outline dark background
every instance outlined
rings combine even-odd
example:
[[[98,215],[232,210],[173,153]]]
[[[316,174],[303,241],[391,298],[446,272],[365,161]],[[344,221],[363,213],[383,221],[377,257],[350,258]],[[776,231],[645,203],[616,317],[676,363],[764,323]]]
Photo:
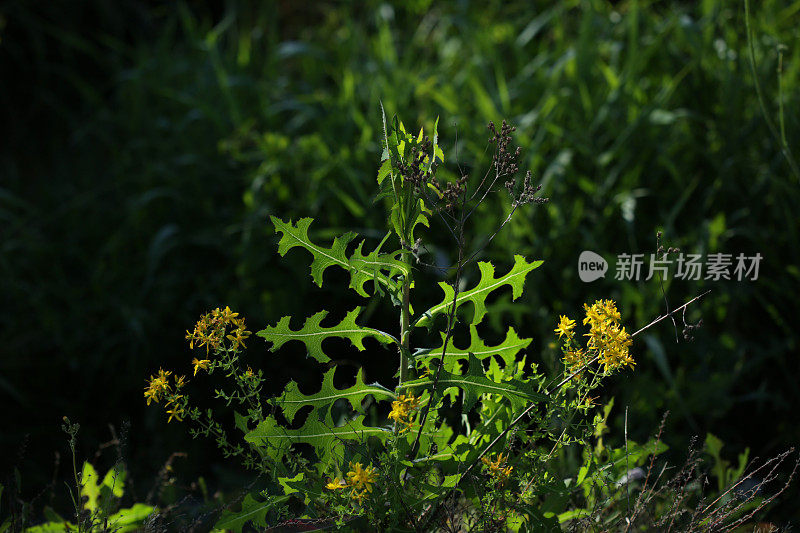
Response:
[[[142,498],[172,451],[190,453],[175,468],[184,485],[203,475],[213,489],[233,490],[248,479],[207,441],[193,441],[157,407],[146,408],[142,395],[146,378],[161,366],[189,374],[191,355],[183,336],[201,313],[230,304],[255,332],[285,315],[304,317],[327,307],[337,319],[359,302],[331,271],[322,290],[310,284],[306,254],[297,250],[280,259],[268,214],[286,218],[315,217],[315,240],[354,229],[377,243],[387,227],[382,205],[374,203],[381,130],[380,102],[414,131],[440,117],[439,135],[447,160],[439,178],[453,177],[459,166],[477,178],[489,165],[487,121],[515,123],[524,161],[551,202],[519,214],[480,256],[507,270],[513,253],[546,260],[529,278],[524,297],[511,307],[509,292],[496,299],[484,332],[489,338],[512,324],[521,335],[535,339],[527,357],[556,373],[553,333],[558,314],[580,315],[582,302],[614,298],[630,331],[637,329],[665,310],[659,283],[604,280],[584,285],[576,274],[577,256],[586,249],[606,255],[654,252],[659,229],[665,244],[692,253],[763,254],[757,282],[668,281],[663,288],[672,308],[708,288],[713,291],[687,314],[688,321],[704,320],[692,343],[676,342],[673,325],[663,322],[634,343],[637,367],[608,381],[602,396],[616,398],[612,439],[622,439],[622,416],[627,405],[630,437],[642,441],[654,433],[664,412],[670,410],[664,437],[679,462],[692,436],[712,432],[726,443],[723,454],[732,460],[747,447],[760,458],[776,454],[798,442],[798,328],[800,186],[766,123],[779,121],[778,46],[784,45],[782,92],[788,146],[798,145],[800,2],[757,1],[753,16],[757,76],[764,88],[764,117],[748,61],[743,3],[737,2],[529,1],[356,3],[228,2],[213,4],[123,1],[2,2],[0,10],[0,477],[21,471],[21,495],[44,505],[56,458],[67,451],[61,416],[80,422],[79,453],[86,459],[111,438],[109,423],[121,435],[135,495]],[[279,391],[290,377],[311,391],[322,372],[293,347],[272,355],[261,339],[252,338],[247,357]],[[395,354],[376,348],[352,355],[343,342],[329,351],[366,368],[368,379],[391,384]],[[499,195],[482,206],[470,229],[474,248],[506,214],[509,202]],[[453,257],[445,233],[435,225],[425,242],[431,251]],[[393,332],[396,325],[388,306],[375,304],[371,322]],[[193,393],[205,401],[212,385],[199,379]],[[787,520],[795,510],[786,502],[771,515]],[[438,278],[422,270],[418,287]],[[49,492],[65,498],[62,484]],[[98,462],[115,460],[109,451]]]

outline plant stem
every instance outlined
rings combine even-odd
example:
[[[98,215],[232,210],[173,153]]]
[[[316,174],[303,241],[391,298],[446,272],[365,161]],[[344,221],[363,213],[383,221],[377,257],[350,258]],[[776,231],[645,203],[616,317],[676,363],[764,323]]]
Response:
[[[404,277],[402,291],[402,299],[400,323],[400,341],[401,339],[400,354],[399,385],[402,385],[408,378],[408,357],[410,342],[410,334],[409,330],[410,316],[410,298],[411,276],[410,253],[404,249],[402,255],[403,261],[408,267],[409,274]]]

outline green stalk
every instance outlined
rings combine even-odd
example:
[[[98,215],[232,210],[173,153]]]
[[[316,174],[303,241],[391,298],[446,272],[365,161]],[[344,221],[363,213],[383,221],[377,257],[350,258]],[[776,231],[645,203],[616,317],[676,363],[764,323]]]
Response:
[[[402,291],[402,299],[400,323],[400,338],[401,342],[400,351],[400,360],[399,385],[402,385],[408,378],[408,358],[410,342],[410,333],[409,329],[410,317],[410,306],[411,268],[409,257],[410,253],[404,250],[402,255],[403,261],[408,267],[409,276],[404,277]]]

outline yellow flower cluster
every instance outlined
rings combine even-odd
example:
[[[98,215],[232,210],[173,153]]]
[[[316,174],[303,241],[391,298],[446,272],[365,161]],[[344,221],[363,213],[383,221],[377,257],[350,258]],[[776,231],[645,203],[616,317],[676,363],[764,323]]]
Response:
[[[170,391],[169,380],[169,376],[173,373],[170,371],[164,371],[163,369],[159,369],[157,376],[151,376],[149,380],[148,387],[145,388],[144,396],[147,401],[147,405],[150,405],[151,401],[159,402],[162,396]]]
[[[330,490],[337,490],[351,487],[350,497],[361,503],[368,493],[372,493],[372,486],[377,478],[377,472],[375,468],[369,465],[363,467],[360,462],[353,463],[349,463],[350,470],[346,475],[346,482],[344,478],[337,477],[325,486]]]
[[[505,464],[508,458],[501,453],[497,457],[495,461],[491,461],[488,457],[484,456],[481,460],[487,468],[489,474],[502,485],[507,481],[513,471],[513,467]]]
[[[149,377],[148,386],[145,388],[144,395],[149,406],[152,400],[158,403],[163,399],[166,399],[165,407],[170,408],[166,411],[169,416],[168,423],[174,418],[181,421],[186,411],[186,405],[185,396],[179,393],[186,383],[185,376],[176,376],[174,380],[174,385],[170,386],[169,377],[173,372],[159,369],[158,375]]]
[[[218,308],[200,317],[192,332],[186,331],[186,338],[192,347],[205,347],[207,354],[212,350],[216,353],[233,351],[245,346],[244,342],[251,334],[246,328],[244,319],[227,307],[223,309]],[[189,410],[189,398],[179,392],[186,384],[186,376],[176,376],[171,386],[169,381],[172,372],[159,369],[158,375],[150,377],[144,395],[148,405],[154,401],[158,403],[164,399],[166,412],[169,416],[168,423],[175,419],[181,422]],[[213,371],[216,365],[224,364],[210,359],[199,359],[195,357],[192,361],[195,377],[199,370]],[[242,377],[251,380],[255,379],[255,374],[249,367]],[[230,346],[224,343],[226,338],[230,341]]]
[[[635,363],[629,352],[629,348],[632,343],[632,338],[619,323],[621,317],[613,300],[598,300],[591,306],[584,304],[586,314],[583,323],[590,325],[590,332],[585,336],[589,337],[587,348],[598,353],[600,364],[604,365],[606,373],[627,365],[633,367]]]
[[[412,394],[405,395],[401,394],[392,404],[392,409],[388,417],[400,425],[403,426],[400,431],[401,433],[409,430],[413,424],[413,417],[414,413],[419,407],[419,399]]]
[[[232,342],[231,348],[245,347],[244,341],[250,336],[251,332],[247,331],[244,318],[238,318],[239,313],[233,312],[227,305],[224,309],[216,309],[202,316],[192,332],[186,331],[186,338],[190,343],[190,348],[194,350],[195,344],[199,347],[205,347],[207,355],[210,349],[216,351],[222,347],[222,342],[226,338]],[[230,325],[230,332],[226,337],[226,329]],[[195,362],[195,375],[198,368]],[[204,369],[208,367],[199,366]]]
[[[629,348],[632,343],[632,338],[620,324],[621,316],[613,300],[598,300],[591,306],[584,304],[586,316],[583,321],[583,325],[590,324],[590,331],[585,336],[589,337],[585,349],[578,347],[575,337],[575,321],[561,314],[558,326],[555,330],[559,338],[565,337],[564,354],[564,362],[570,373],[576,372],[588,365],[595,355],[607,373],[627,365],[632,367],[635,363],[629,352]],[[580,372],[575,376],[580,379]]]

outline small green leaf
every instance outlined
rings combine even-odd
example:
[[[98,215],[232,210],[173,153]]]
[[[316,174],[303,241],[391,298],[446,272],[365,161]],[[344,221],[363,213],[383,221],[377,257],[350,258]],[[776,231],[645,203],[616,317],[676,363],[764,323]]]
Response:
[[[581,485],[586,478],[587,475],[589,471],[589,467],[587,465],[583,465],[579,470],[578,476],[576,482],[577,485]]]
[[[362,251],[364,241],[360,242],[348,260],[350,267],[351,278],[350,287],[363,297],[370,296],[364,289],[365,282],[372,281],[377,292],[382,285],[392,292],[399,291],[399,284],[393,278],[399,275],[407,276],[409,272],[408,265],[394,258],[399,255],[400,251],[392,253],[381,253],[380,249],[387,238],[384,239],[375,250],[365,255]]]
[[[300,492],[300,489],[294,487],[293,485],[304,481],[305,474],[301,472],[293,477],[279,477],[278,480],[279,484],[283,487],[284,493],[286,495]]]
[[[384,179],[391,174],[392,167],[391,160],[387,158],[388,159],[384,159],[379,168],[377,180],[380,185]]]

